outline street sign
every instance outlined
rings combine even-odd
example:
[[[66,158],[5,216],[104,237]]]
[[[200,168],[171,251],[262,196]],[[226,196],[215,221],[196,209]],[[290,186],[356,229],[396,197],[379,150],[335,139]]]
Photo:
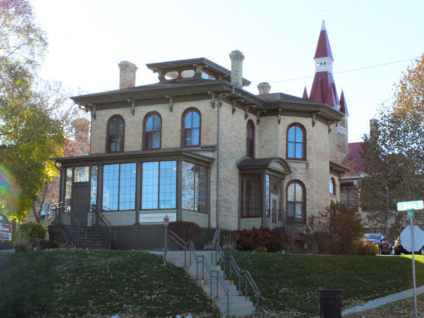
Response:
[[[4,215],[0,215],[0,240],[12,241],[12,224],[10,224],[10,221]]]
[[[403,211],[411,209],[416,210],[422,210],[423,208],[423,201],[421,200],[419,201],[400,202],[397,203],[397,210],[399,211]]]
[[[412,219],[414,218],[414,214],[415,210],[411,209],[408,209],[407,212],[407,217]]]

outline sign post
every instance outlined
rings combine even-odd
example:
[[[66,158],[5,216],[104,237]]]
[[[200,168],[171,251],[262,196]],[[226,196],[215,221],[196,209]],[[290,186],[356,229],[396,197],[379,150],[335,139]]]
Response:
[[[415,209],[420,210],[424,209],[423,208],[423,201],[412,201],[408,202],[399,202],[397,205],[398,211],[402,211],[407,210],[407,215],[409,219],[410,217],[411,240],[412,264],[413,282],[414,292],[414,300],[415,318],[417,318],[417,310],[416,287],[415,266],[414,251],[415,253],[414,240],[414,229],[413,222]]]

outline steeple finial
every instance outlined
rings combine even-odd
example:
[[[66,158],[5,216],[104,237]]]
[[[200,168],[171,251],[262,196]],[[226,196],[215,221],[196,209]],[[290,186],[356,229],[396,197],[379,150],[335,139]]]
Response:
[[[321,31],[326,31],[325,20],[323,20],[322,23]]]

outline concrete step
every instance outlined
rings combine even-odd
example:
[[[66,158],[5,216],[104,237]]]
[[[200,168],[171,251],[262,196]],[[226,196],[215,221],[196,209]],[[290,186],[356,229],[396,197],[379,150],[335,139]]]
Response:
[[[216,287],[214,290],[213,288],[211,293],[210,288],[206,288],[202,286],[204,293],[205,293],[209,296],[213,297],[220,296],[226,296],[226,294],[224,290],[219,288],[217,293]],[[229,295],[232,296],[239,296],[240,294],[238,290],[233,290],[229,289]]]

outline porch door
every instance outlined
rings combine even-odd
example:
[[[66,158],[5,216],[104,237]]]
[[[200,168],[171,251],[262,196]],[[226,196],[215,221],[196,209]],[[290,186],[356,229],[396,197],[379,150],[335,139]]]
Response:
[[[79,221],[81,226],[87,226],[88,220],[88,213],[90,209],[90,183],[82,183],[84,184],[78,183],[80,184],[74,184],[72,190],[72,212]]]
[[[280,220],[279,213],[279,198],[278,194],[272,193],[271,194],[271,211],[270,216],[271,220],[270,224],[272,224],[271,227],[272,228],[280,226],[279,223],[279,218]]]

